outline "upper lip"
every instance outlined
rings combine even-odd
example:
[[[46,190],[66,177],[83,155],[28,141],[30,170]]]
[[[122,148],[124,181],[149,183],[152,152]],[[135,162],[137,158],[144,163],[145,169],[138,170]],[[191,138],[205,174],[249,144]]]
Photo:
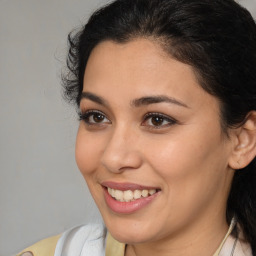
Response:
[[[159,188],[151,186],[147,186],[133,183],[120,183],[110,181],[106,181],[101,183],[101,185],[105,187],[114,189],[123,191],[130,190],[132,191],[137,190],[149,190],[153,189],[160,190]]]

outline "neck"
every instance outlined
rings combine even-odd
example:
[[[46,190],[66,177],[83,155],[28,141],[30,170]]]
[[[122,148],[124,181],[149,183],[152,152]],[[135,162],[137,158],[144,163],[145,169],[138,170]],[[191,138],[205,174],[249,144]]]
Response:
[[[188,256],[186,255],[195,256],[212,256],[218,248],[225,236],[228,230],[228,226],[224,218],[224,221],[208,220],[203,226],[201,222],[197,227],[187,227],[185,232],[181,232],[181,235],[173,235],[161,240],[155,242],[138,244],[132,245],[127,245],[126,249],[125,256],[142,256],[146,255],[157,256]]]

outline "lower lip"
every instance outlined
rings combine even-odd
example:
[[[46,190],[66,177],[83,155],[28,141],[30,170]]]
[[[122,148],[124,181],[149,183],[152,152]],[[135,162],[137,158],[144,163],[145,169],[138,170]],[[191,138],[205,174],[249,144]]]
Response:
[[[121,214],[130,214],[135,212],[143,208],[149,204],[158,196],[159,192],[157,192],[154,194],[150,196],[143,198],[138,199],[130,202],[121,202],[114,199],[108,192],[106,188],[104,188],[104,194],[105,200],[108,206],[113,212]]]

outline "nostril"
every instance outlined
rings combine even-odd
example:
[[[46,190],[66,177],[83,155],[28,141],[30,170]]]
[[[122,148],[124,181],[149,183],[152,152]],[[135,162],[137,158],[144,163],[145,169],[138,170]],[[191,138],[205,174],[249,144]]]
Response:
[[[120,149],[119,152],[107,151],[106,151],[101,160],[102,165],[107,169],[112,172],[116,173],[120,173],[126,171],[138,169],[141,165],[142,163],[142,159],[140,155],[136,152],[127,150],[128,149]]]

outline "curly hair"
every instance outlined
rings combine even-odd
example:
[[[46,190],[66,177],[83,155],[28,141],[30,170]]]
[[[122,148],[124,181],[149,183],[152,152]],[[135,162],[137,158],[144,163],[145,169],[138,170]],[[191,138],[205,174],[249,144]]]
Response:
[[[83,86],[83,78],[89,56],[94,47],[102,41],[109,40],[120,43],[124,43],[139,37],[155,40],[174,58],[184,63],[191,65],[197,76],[199,83],[204,90],[219,99],[221,106],[221,117],[223,129],[228,136],[228,128],[237,127],[244,122],[248,113],[256,108],[256,25],[250,13],[233,0],[116,0],[93,13],[86,25],[77,32],[71,32],[68,38],[69,46],[67,61],[69,73],[63,76],[63,83],[66,99],[79,105]],[[252,247],[253,255],[256,256],[256,160],[254,159],[248,166],[241,170],[236,170],[227,204],[227,222],[231,221],[232,216],[236,216],[244,232],[246,238]]]

